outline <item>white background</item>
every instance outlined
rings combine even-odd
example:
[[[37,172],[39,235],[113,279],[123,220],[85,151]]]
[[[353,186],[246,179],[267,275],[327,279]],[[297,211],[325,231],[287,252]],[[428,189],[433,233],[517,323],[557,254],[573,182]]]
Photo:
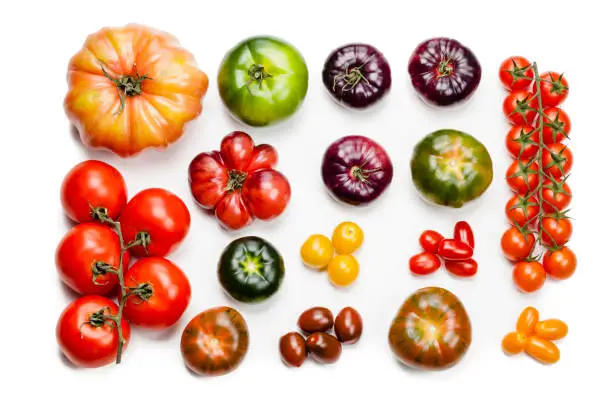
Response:
[[[2,212],[2,345],[0,406],[12,407],[60,401],[64,407],[96,407],[122,404],[218,406],[341,406],[396,404],[400,406],[538,406],[603,401],[604,387],[609,384],[610,332],[608,237],[610,134],[609,120],[610,54],[607,14],[588,6],[589,1],[501,2],[441,1],[414,2],[368,1],[210,1],[188,2],[169,0],[162,2],[13,1],[0,6],[0,33]],[[192,228],[182,247],[170,257],[189,275],[193,291],[192,303],[177,327],[164,333],[135,332],[122,365],[92,370],[74,369],[61,358],[55,340],[56,317],[74,297],[58,280],[54,264],[55,247],[70,225],[62,214],[58,195],[62,177],[73,165],[89,157],[107,161],[124,173],[131,196],[145,187],[164,187],[183,197],[192,213]],[[105,26],[131,22],[143,23],[175,34],[212,80],[202,113],[180,141],[164,152],[150,151],[130,160],[87,150],[72,136],[62,105],[66,89],[65,71],[69,58],[79,50],[87,35]],[[569,281],[547,284],[537,295],[522,295],[512,286],[511,267],[500,254],[499,238],[506,227],[503,208],[510,194],[502,177],[510,161],[505,152],[504,137],[508,127],[501,113],[503,93],[496,76],[501,59],[519,53],[538,62],[541,70],[564,71],[572,89],[564,108],[571,114],[575,170],[569,182],[573,191],[574,235],[570,245],[578,255],[579,269]],[[302,51],[310,70],[309,92],[301,110],[290,121],[269,129],[246,129],[258,143],[271,143],[279,150],[279,168],[289,179],[293,189],[291,203],[282,218],[270,223],[257,222],[237,235],[220,230],[216,221],[197,209],[189,194],[186,170],[189,162],[198,152],[216,149],[224,134],[244,127],[228,118],[216,89],[216,71],[225,52],[244,37],[267,33],[285,38]],[[415,372],[398,365],[387,345],[388,325],[404,299],[419,287],[440,285],[460,296],[472,319],[473,343],[462,363],[444,372]],[[460,210],[434,208],[418,199],[410,178],[409,161],[413,145],[429,131],[448,127],[464,130],[482,141],[493,156],[495,176],[489,191],[475,204]],[[452,36],[472,48],[484,70],[480,87],[466,106],[451,110],[428,109],[415,95],[406,72],[408,58],[419,41],[438,35]],[[333,140],[348,134],[364,134],[378,141],[389,151],[396,173],[388,191],[367,210],[334,203],[323,189],[319,170],[322,153]],[[180,333],[188,320],[202,310],[219,305],[236,306],[244,315],[250,328],[251,345],[244,363],[232,374],[216,378],[195,377],[184,367],[179,350]],[[389,96],[377,107],[361,114],[344,111],[327,96],[319,76],[324,60],[334,47],[353,41],[369,42],[384,52],[392,66],[393,86]],[[286,281],[280,293],[262,307],[246,307],[223,296],[215,276],[219,252],[235,237],[248,234],[260,235],[274,243],[286,259]],[[361,311],[366,326],[361,342],[346,349],[337,364],[323,367],[310,361],[297,371],[281,364],[277,349],[279,335],[294,329],[299,312],[318,304],[336,311],[349,304]],[[475,231],[480,272],[473,280],[455,280],[442,270],[422,280],[408,273],[407,259],[419,250],[416,238],[423,229],[433,228],[449,235],[458,219],[469,220]],[[334,289],[324,276],[303,267],[298,256],[301,243],[310,233],[329,233],[342,220],[353,220],[364,228],[366,240],[357,257],[363,270],[356,284],[345,290]],[[525,356],[506,357],[499,344],[526,305],[536,305],[544,318],[563,318],[570,326],[569,336],[560,343],[562,360],[552,367],[541,366]]]

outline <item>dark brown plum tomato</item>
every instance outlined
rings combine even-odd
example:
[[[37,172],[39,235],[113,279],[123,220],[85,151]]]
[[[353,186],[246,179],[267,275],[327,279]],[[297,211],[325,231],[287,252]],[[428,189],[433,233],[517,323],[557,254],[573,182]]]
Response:
[[[340,357],[342,350],[342,346],[339,340],[335,337],[327,333],[317,332],[309,336],[306,341],[306,346],[308,351],[316,362],[327,364],[335,363]]]
[[[303,312],[298,319],[298,326],[304,333],[309,334],[317,332],[327,332],[333,327],[334,319],[332,312],[328,309],[323,307],[313,307]]]
[[[347,344],[352,344],[357,342],[362,335],[363,327],[363,322],[359,313],[353,307],[345,307],[337,314],[335,321],[334,328],[336,336],[340,342]]]
[[[300,367],[306,359],[308,352],[306,348],[306,343],[304,338],[300,333],[294,332],[290,332],[280,338],[279,347],[280,353],[283,360],[288,366],[296,367]]]

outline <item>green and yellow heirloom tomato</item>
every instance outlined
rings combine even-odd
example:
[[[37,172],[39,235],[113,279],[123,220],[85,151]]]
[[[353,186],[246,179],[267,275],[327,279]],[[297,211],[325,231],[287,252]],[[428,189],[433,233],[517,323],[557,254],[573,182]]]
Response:
[[[218,262],[218,278],[225,291],[236,300],[248,303],[255,303],[265,300],[277,292],[283,282],[285,270],[283,259],[274,246],[262,238],[254,236],[249,236],[234,240],[225,248]]]
[[[411,168],[413,183],[425,199],[436,204],[458,208],[482,195],[490,185],[493,175],[492,160],[485,146],[472,136],[457,130],[443,129],[434,132],[426,136],[415,146],[411,161]]]
[[[228,109],[241,121],[252,126],[265,126],[286,118],[296,112],[306,95],[308,86],[308,70],[302,55],[291,45],[277,38],[262,36],[249,38],[241,42],[228,52],[221,64],[218,76],[218,86],[221,98]]]

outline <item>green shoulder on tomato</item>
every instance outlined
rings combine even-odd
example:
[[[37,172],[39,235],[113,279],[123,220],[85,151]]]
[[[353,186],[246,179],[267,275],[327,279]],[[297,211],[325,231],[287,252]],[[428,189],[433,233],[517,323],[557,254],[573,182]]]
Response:
[[[412,180],[417,189],[425,199],[436,204],[458,208],[482,195],[490,185],[493,175],[492,160],[485,146],[469,134],[454,129],[442,129],[425,136],[415,147],[411,161]]]
[[[218,79],[218,86],[221,98],[228,109],[241,121],[252,126],[265,126],[289,117],[297,111],[306,95],[308,87],[308,70],[302,55],[291,45],[279,39],[272,37],[259,36],[246,39],[229,51],[223,60],[219,70]]]
[[[265,300],[278,291],[284,279],[285,270],[283,258],[272,244],[262,238],[254,236],[249,236],[234,240],[225,248],[218,262],[218,275],[219,281],[226,292],[236,300],[248,303],[255,303]]]

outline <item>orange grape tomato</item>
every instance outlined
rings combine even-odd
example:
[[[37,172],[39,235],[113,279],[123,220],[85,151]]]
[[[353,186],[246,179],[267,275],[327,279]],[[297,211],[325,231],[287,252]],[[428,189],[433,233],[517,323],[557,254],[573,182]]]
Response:
[[[535,326],[535,335],[543,339],[550,340],[558,340],[566,336],[568,332],[568,327],[566,323],[558,319],[549,319],[538,322]]]
[[[330,261],[333,255],[333,249],[331,241],[325,236],[320,234],[316,234],[310,236],[303,244],[300,251],[301,257],[304,263],[311,268],[321,269],[326,267]]]
[[[362,245],[364,238],[363,230],[355,223],[351,222],[341,222],[335,229],[332,235],[332,243],[334,248],[338,254],[349,254],[355,252]]]
[[[538,310],[533,307],[528,307],[523,310],[518,319],[516,324],[516,328],[517,332],[525,334],[526,336],[530,336],[534,334],[536,325],[539,320],[539,314]]]
[[[522,352],[525,348],[527,340],[527,336],[525,334],[517,332],[511,332],[506,335],[502,341],[502,348],[507,354],[514,355]]]
[[[536,336],[532,336],[527,339],[525,350],[526,353],[533,358],[538,361],[545,364],[553,364],[560,360],[560,351],[554,343],[550,341]]]

